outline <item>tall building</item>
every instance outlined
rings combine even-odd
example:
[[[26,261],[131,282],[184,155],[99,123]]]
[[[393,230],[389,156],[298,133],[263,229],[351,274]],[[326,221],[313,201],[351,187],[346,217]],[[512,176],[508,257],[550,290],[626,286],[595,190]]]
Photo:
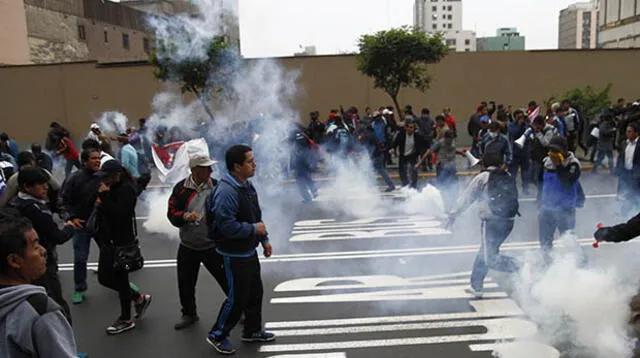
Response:
[[[597,23],[597,13],[596,4],[592,2],[582,2],[571,5],[560,11],[559,19],[558,44],[558,49],[591,49],[597,47],[598,28]]]
[[[520,35],[516,28],[499,28],[496,32],[496,36],[492,37],[483,37],[477,39],[477,51],[525,51],[525,37]]]
[[[414,26],[415,26],[430,34],[443,33],[446,43],[453,49],[459,52],[476,50],[475,32],[463,30],[462,25],[462,0],[416,0],[414,6]]]
[[[640,47],[640,1],[636,0],[598,0],[597,8],[599,13],[598,20],[599,31],[598,38],[598,46],[604,48],[623,48]]]

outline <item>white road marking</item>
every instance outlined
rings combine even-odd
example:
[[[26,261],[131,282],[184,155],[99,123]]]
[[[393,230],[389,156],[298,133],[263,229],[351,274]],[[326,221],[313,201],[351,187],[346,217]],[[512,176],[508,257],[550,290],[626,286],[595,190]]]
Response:
[[[400,257],[434,255],[457,254],[473,253],[478,251],[480,245],[470,245],[468,246],[448,246],[433,248],[401,249],[379,250],[372,250],[345,252],[311,253],[305,254],[291,254],[275,255],[267,259],[261,256],[261,264],[292,262],[328,260],[361,259]],[[501,250],[506,251],[520,251],[538,249],[539,245],[537,241],[510,243],[501,246]],[[145,268],[166,268],[175,267],[176,263],[175,259],[164,259],[160,260],[145,260]],[[595,241],[591,237],[577,240],[581,246],[589,246]],[[59,264],[59,271],[72,271],[74,267],[72,263]],[[88,264],[88,268],[97,268],[97,263],[93,262]],[[608,243],[600,245],[610,245]]]
[[[360,340],[336,342],[311,343],[293,344],[282,344],[262,345],[259,350],[261,352],[284,352],[307,351],[348,349],[421,345],[466,342],[493,340],[501,340],[522,338],[526,338],[536,334],[537,330],[536,325],[523,319],[512,318],[508,319],[495,320],[487,326],[488,332],[484,334],[453,335],[445,336],[422,337],[391,339]]]
[[[473,344],[469,345],[470,351],[489,351],[497,353],[496,357],[507,358],[521,358],[524,351],[527,357],[544,358],[559,358],[560,354],[559,351],[552,347],[541,343],[528,341],[515,341],[517,342],[482,344]]]
[[[268,358],[346,358],[347,356],[345,352],[338,352],[336,353],[328,353],[306,354],[300,354],[284,355],[280,355],[265,357]]]
[[[377,324],[383,324],[407,322],[432,321],[437,321],[467,319],[480,319],[505,316],[520,316],[524,315],[523,311],[510,299],[486,299],[468,302],[475,308],[475,312],[444,313],[417,315],[384,316],[378,317],[354,318],[322,320],[268,322],[267,321],[264,328],[271,329],[299,328],[308,327],[319,327],[342,326]]]
[[[460,328],[476,327],[480,326],[489,327],[493,327],[512,324],[513,320],[521,321],[520,319],[514,318],[500,318],[496,319],[457,320],[437,322],[404,323],[381,325],[373,325],[342,327],[316,328],[288,330],[271,330],[278,337],[305,336],[330,335],[371,333],[384,332],[411,331],[433,329]]]
[[[317,295],[272,298],[270,302],[274,304],[307,303],[324,303],[347,302],[391,301],[426,300],[461,299],[467,299],[472,297],[463,290],[469,285],[458,285],[454,286],[430,287],[425,288],[413,289],[387,290],[379,291]],[[506,292],[485,292],[484,298],[502,298],[507,297]],[[484,285],[485,289],[490,289],[499,287],[496,283],[488,283]]]

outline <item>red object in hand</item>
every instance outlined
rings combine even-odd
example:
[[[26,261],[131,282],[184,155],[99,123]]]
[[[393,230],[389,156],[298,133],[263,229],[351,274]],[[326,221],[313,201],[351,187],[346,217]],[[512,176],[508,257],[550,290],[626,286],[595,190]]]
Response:
[[[599,241],[595,240],[597,241],[592,244],[592,245],[594,248],[598,248],[599,246]],[[598,224],[597,225],[597,229],[600,229],[604,226],[602,225],[604,224],[600,223]]]

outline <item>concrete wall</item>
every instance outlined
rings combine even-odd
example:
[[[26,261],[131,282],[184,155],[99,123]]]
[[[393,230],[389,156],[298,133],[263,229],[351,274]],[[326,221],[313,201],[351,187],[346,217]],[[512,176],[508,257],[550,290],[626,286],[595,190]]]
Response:
[[[552,95],[559,95],[571,88],[591,85],[600,88],[609,83],[613,83],[612,98],[622,97],[632,99],[640,97],[640,82],[633,76],[640,54],[639,50],[549,51],[513,52],[453,53],[439,64],[429,67],[434,81],[429,91],[424,94],[414,90],[402,90],[400,97],[401,105],[410,104],[417,110],[427,105],[435,115],[445,106],[451,106],[460,128],[462,145],[469,140],[465,134],[467,119],[477,103],[483,100],[490,100],[521,107],[532,99],[540,102]],[[84,136],[91,121],[103,111],[120,110],[132,120],[148,116],[153,95],[166,86],[153,79],[152,68],[147,65],[99,66],[89,63],[0,67],[0,130],[5,131],[21,142],[42,141],[51,121],[57,121],[68,127],[76,137]],[[375,107],[391,104],[390,99],[382,91],[373,89],[371,80],[360,75],[356,69],[355,57],[351,56],[288,57],[279,60],[286,69],[301,71],[299,82],[300,91],[296,102],[303,122],[307,123],[309,111],[317,109],[324,115],[333,107],[354,105],[363,110],[367,106]]]
[[[27,26],[25,18],[25,11],[22,2],[14,0],[0,0],[0,64],[19,64],[30,63],[29,52],[29,46],[27,40]]]

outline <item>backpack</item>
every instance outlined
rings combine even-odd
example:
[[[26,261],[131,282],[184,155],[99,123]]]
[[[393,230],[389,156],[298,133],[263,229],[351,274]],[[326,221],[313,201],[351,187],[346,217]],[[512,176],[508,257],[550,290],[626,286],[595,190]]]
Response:
[[[515,177],[513,177],[507,172],[503,170],[493,170],[495,171],[490,171],[488,183],[488,201],[490,209],[495,216],[502,218],[512,218],[517,215],[520,216],[519,209],[518,194]]]
[[[484,148],[484,156],[490,156],[504,157],[506,143],[503,139],[500,133],[498,136],[489,140],[486,144]]]

